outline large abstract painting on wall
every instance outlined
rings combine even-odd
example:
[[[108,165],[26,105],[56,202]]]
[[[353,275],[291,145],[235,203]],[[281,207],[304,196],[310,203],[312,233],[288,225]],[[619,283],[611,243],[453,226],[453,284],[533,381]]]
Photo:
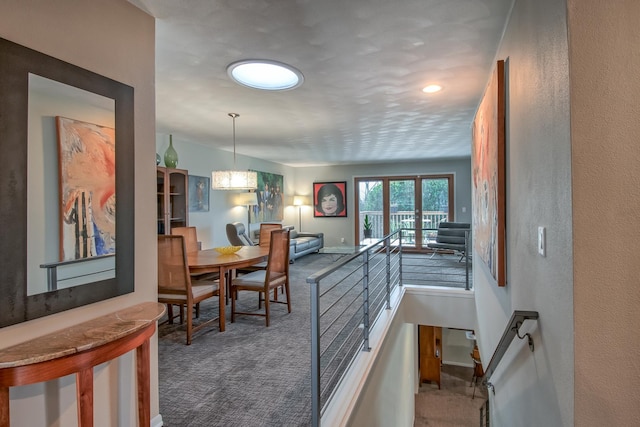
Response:
[[[258,184],[257,191],[257,196],[258,204],[251,207],[249,214],[251,223],[271,222],[282,222],[284,215],[283,175],[257,171]]]
[[[115,129],[62,117],[56,117],[58,137],[60,215],[60,261],[86,258],[115,253],[116,226],[115,159]]]
[[[505,237],[505,172],[505,96],[504,61],[500,60],[497,63],[475,116],[472,129],[472,174],[474,253],[487,267],[499,286],[506,286]]]

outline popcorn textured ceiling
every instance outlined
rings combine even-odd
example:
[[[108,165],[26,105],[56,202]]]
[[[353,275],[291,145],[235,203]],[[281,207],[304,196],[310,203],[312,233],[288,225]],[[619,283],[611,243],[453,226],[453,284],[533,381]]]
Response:
[[[129,0],[156,18],[156,60],[157,132],[228,151],[233,151],[232,125],[227,113],[237,112],[237,153],[295,166],[389,162],[470,156],[470,131],[475,111],[489,77],[512,0],[234,0]],[[231,63],[242,59],[268,59],[288,63],[304,73],[304,84],[294,91],[270,92],[240,86],[229,79],[225,68]],[[434,94],[424,94],[421,89],[431,83],[440,84],[444,90]]]

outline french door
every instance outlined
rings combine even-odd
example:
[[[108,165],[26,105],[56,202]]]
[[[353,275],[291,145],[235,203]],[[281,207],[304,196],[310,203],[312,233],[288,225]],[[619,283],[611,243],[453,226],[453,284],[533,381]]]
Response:
[[[426,244],[435,237],[435,231],[440,221],[453,220],[453,174],[441,175],[410,176],[388,177],[364,177],[355,179],[356,205],[356,229],[355,234],[357,242],[367,243],[362,226],[366,214],[373,227],[371,239],[378,239],[392,232],[402,229],[403,246],[420,251],[426,248]]]

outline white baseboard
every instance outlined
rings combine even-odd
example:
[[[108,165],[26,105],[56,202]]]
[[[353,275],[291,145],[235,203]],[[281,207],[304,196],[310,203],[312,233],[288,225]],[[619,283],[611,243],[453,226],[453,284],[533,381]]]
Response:
[[[161,414],[156,415],[151,421],[150,426],[153,427],[161,427],[164,425],[163,422]]]

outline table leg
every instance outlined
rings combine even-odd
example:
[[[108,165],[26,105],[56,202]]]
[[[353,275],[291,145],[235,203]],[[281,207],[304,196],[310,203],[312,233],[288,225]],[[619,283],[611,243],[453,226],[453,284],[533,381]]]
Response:
[[[0,389],[0,427],[7,427],[10,425],[9,402],[9,387],[1,386]]]
[[[220,267],[219,277],[219,326],[220,332],[225,332],[225,315],[226,299],[225,297],[228,284],[227,271],[225,267]]]
[[[93,367],[88,367],[77,372],[76,384],[78,413],[78,425],[81,427],[89,427],[93,426]]]
[[[138,421],[139,426],[149,426],[151,422],[150,411],[150,340],[146,339],[136,350],[137,387],[138,407]]]

